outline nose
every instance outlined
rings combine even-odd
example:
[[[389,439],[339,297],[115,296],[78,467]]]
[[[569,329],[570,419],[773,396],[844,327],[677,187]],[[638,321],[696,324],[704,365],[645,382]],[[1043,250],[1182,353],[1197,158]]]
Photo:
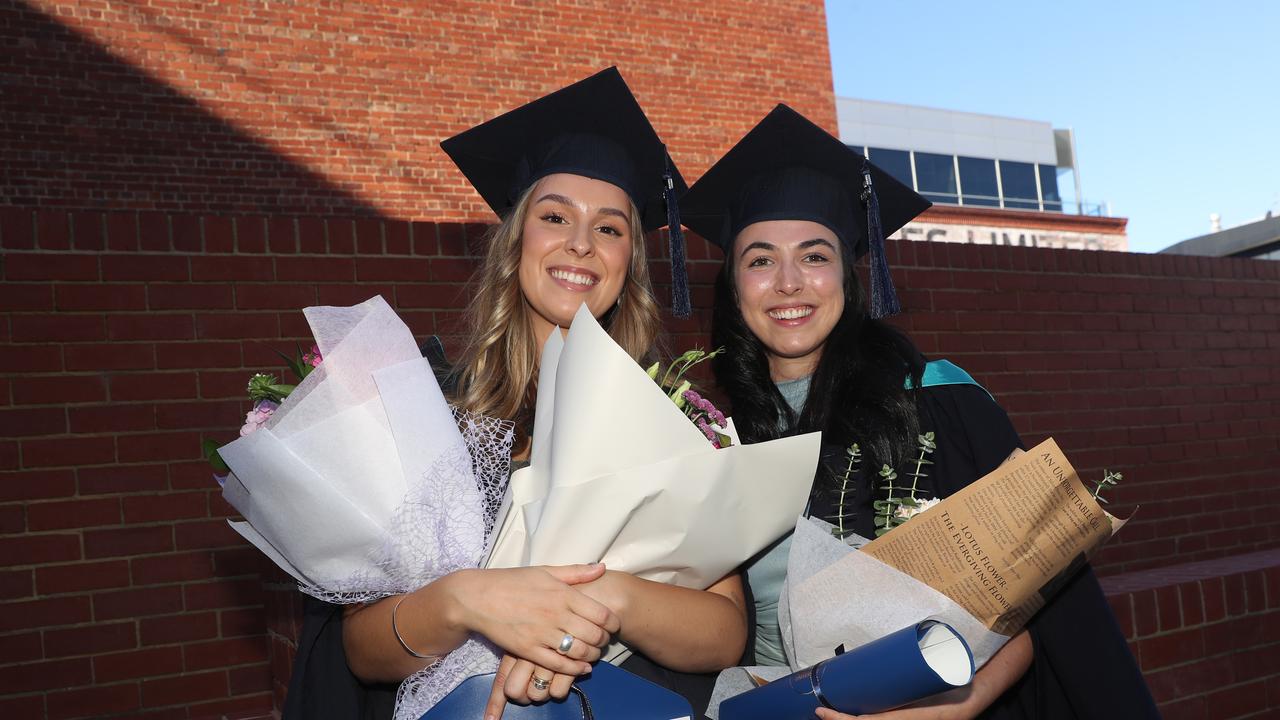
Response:
[[[566,240],[565,248],[568,253],[580,257],[587,257],[594,254],[594,237],[589,223],[580,223],[574,227]]]
[[[775,277],[775,290],[779,293],[785,295],[793,295],[801,290],[803,286],[803,279],[801,271],[790,263],[782,263],[779,267],[778,271]]]

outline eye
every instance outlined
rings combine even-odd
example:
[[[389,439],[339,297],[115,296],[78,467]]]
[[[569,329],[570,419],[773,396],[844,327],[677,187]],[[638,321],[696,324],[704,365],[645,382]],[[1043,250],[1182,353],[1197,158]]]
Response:
[[[771,259],[764,255],[760,255],[750,259],[747,263],[747,267],[763,267],[772,263]]]
[[[554,224],[565,224],[568,222],[563,215],[559,213],[551,211],[549,211],[540,216],[542,221]]]
[[[804,256],[803,261],[809,264],[820,264],[830,262],[829,258],[821,252],[813,252]]]
[[[618,237],[622,237],[623,233],[620,229],[613,225],[606,224],[598,227],[597,232]]]

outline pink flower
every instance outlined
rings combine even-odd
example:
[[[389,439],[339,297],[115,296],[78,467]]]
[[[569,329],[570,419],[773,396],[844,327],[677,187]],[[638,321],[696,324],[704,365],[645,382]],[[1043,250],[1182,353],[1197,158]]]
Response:
[[[303,362],[313,367],[318,367],[322,361],[322,357],[317,345],[313,345],[310,351],[303,354],[302,359]]]
[[[245,423],[240,430],[239,434],[242,437],[249,435],[261,427],[267,422],[278,407],[278,404],[270,400],[264,399],[255,404],[252,410],[246,414]]]

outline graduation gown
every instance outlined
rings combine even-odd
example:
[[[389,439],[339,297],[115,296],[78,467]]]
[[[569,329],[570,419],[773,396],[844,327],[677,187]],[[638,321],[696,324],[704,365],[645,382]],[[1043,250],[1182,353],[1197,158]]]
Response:
[[[1034,660],[1025,675],[980,716],[994,720],[1122,718],[1136,720],[1161,717],[1090,566],[1080,568],[1027,626],[1034,648]],[[1006,413],[979,385],[959,384],[924,387],[916,393],[921,432],[935,432],[936,449],[929,457],[932,462],[917,498],[947,497],[998,467],[1021,442]],[[871,480],[864,467],[855,498],[854,530],[865,537],[874,537]],[[819,518],[836,514],[833,494],[815,490],[810,512]],[[844,447],[823,445],[823,462],[843,467]]]

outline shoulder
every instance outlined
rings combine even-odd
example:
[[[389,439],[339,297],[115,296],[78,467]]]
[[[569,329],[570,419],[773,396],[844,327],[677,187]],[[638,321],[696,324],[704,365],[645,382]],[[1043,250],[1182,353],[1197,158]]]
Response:
[[[1008,414],[981,385],[964,383],[927,386],[916,391],[916,403],[919,413],[922,432],[934,431],[939,449],[947,456],[953,469],[965,468],[961,475],[969,477],[963,484],[989,473],[1000,465],[1015,448],[1022,448],[1023,444]]]

